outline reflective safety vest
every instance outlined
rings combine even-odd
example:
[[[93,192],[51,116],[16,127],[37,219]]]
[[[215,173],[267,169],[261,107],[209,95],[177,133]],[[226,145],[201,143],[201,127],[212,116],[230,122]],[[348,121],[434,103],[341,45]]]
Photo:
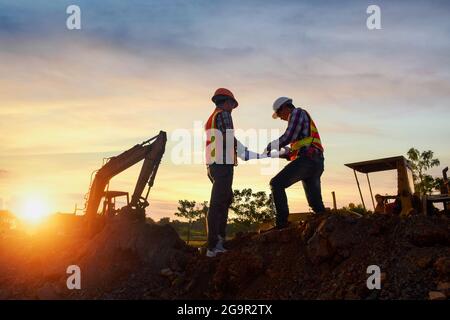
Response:
[[[205,125],[206,137],[206,164],[211,164],[215,163],[220,164],[232,164],[237,165],[237,154],[236,145],[233,135],[232,147],[227,147],[226,135],[219,131],[217,127],[217,117],[223,110],[220,108],[216,108],[210,116],[207,121]],[[216,134],[220,134],[220,137],[216,137]]]
[[[324,149],[321,142],[319,133],[317,128],[314,122],[309,114],[306,110],[302,110],[308,115],[310,121],[309,124],[309,136],[303,138],[292,142],[290,145],[291,150],[290,159],[291,161],[296,159],[298,155],[300,149],[304,147],[314,147],[323,153]]]

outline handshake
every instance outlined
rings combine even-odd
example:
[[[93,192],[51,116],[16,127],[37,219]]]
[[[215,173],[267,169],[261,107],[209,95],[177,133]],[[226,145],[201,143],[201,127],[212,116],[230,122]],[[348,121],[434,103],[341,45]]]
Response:
[[[269,150],[268,148],[262,153],[256,153],[251,151],[246,148],[245,147],[244,155],[240,157],[245,161],[251,160],[254,159],[275,158],[282,158],[288,160],[289,160],[291,152],[291,150],[289,147],[285,146],[279,150]]]

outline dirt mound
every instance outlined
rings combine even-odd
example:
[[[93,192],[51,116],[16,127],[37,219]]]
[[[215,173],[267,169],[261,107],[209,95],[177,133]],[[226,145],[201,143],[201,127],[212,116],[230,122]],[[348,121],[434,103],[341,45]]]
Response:
[[[185,269],[189,259],[197,252],[194,248],[188,246],[179,237],[174,229],[168,225],[161,225],[144,223],[123,219],[117,219],[106,226],[104,230],[87,243],[79,257],[80,267],[83,272],[83,289],[80,293],[84,297],[97,297],[97,295],[113,298],[115,294],[120,294],[126,291],[123,286],[130,285],[125,282],[140,278],[140,283],[133,285],[132,288],[137,289],[141,284],[143,296],[149,296],[148,291],[152,288],[158,291],[169,285],[160,276],[161,270],[166,269],[178,274]],[[128,292],[133,297],[138,298],[137,293]]]
[[[364,218],[335,214],[312,218],[308,221],[295,224],[286,229],[262,234],[254,233],[241,234],[226,244],[230,251],[212,259],[207,258],[181,241],[173,228],[167,225],[145,224],[119,219],[107,225],[103,231],[91,240],[70,239],[23,240],[12,243],[4,239],[0,243],[0,298],[58,299],[94,298],[119,299],[437,299],[448,298],[450,293],[450,223],[448,218],[416,216],[408,218],[375,215]],[[66,286],[66,267],[72,264],[80,265],[82,272],[82,290],[69,291]],[[367,267],[371,265],[378,265],[381,270],[381,290],[368,290],[366,283],[368,276]]]
[[[81,263],[80,266],[83,271],[85,287],[95,287],[104,283],[115,277],[115,272],[109,267],[123,267],[121,262],[129,260],[145,265],[148,268],[159,271],[164,268],[170,268],[174,270],[180,270],[184,269],[186,262],[186,252],[192,252],[192,248],[188,247],[178,236],[174,229],[167,225],[145,224],[124,219],[115,221],[105,227],[103,231],[86,244],[86,248],[80,258]]]
[[[404,219],[397,217],[375,216],[364,218],[336,215],[329,215],[296,225],[284,230],[271,232],[264,234],[247,234],[228,243],[232,250],[213,260],[200,258],[187,267],[183,283],[174,289],[174,295],[179,298],[250,299],[428,299],[430,292],[447,287],[449,282],[450,244],[450,224],[447,218],[429,218],[420,216]],[[366,283],[368,277],[367,270],[368,265],[378,265],[382,273],[382,290],[368,290]]]
[[[79,239],[54,235],[46,235],[40,234],[11,239],[0,239],[0,262],[0,283],[3,287],[0,291],[0,298],[29,299],[101,298],[113,298],[123,292],[127,285],[133,281],[135,274],[139,275],[139,283],[144,290],[138,295],[137,285],[133,286],[133,292],[127,291],[128,297],[140,298],[138,297],[158,298],[160,290],[170,285],[160,275],[161,268],[179,271],[184,270],[188,261],[197,251],[180,239],[172,227],[133,221],[117,217],[92,239]],[[66,282],[69,275],[65,272],[70,265],[80,266],[82,290],[68,290]],[[153,289],[155,293],[149,294]]]

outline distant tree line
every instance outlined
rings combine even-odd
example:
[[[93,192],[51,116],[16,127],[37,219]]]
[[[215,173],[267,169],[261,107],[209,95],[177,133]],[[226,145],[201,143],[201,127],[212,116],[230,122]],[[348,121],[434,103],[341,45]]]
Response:
[[[272,198],[263,191],[254,192],[249,188],[239,190],[233,190],[233,202],[230,208],[230,213],[228,229],[228,233],[232,235],[239,232],[255,230],[259,224],[273,220],[275,216],[275,211]],[[207,200],[200,203],[195,201],[185,200],[179,200],[177,210],[174,214],[177,217],[187,220],[187,222],[183,222],[176,220],[171,222],[169,218],[163,218],[158,222],[161,224],[171,224],[188,243],[192,237],[206,237],[207,229],[206,218],[209,207]]]

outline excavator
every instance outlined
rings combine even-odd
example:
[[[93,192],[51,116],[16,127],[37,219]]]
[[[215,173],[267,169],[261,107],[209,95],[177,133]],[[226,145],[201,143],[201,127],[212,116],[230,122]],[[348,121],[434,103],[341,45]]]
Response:
[[[91,180],[89,189],[85,197],[86,201],[83,208],[77,208],[71,213],[57,213],[49,217],[49,221],[44,226],[45,231],[62,235],[92,237],[104,228],[106,224],[119,217],[136,221],[145,221],[145,210],[149,205],[148,198],[164,153],[167,140],[166,132],[160,130],[159,134],[145,141],[114,157],[106,158],[101,168],[91,173]],[[131,199],[128,192],[109,190],[109,184],[112,178],[144,160]],[[119,208],[115,207],[120,203],[119,198],[125,198],[125,205]],[[146,185],[149,187],[143,196]],[[76,214],[81,210],[84,214]]]
[[[149,206],[148,197],[153,184],[163,155],[165,151],[165,147],[167,140],[167,134],[163,130],[157,135],[147,140],[114,157],[108,158],[106,163],[98,170],[94,172],[95,176],[90,186],[85,207],[86,208],[84,218],[87,223],[88,231],[91,236],[96,233],[112,218],[118,215],[137,220],[145,221],[145,209]],[[143,162],[139,176],[130,201],[128,192],[109,190],[109,183],[112,178],[143,160]],[[120,197],[126,197],[126,205],[120,208],[116,208],[116,199]],[[98,210],[103,199],[103,206],[99,215]],[[148,187],[145,196],[142,195],[147,184]]]

